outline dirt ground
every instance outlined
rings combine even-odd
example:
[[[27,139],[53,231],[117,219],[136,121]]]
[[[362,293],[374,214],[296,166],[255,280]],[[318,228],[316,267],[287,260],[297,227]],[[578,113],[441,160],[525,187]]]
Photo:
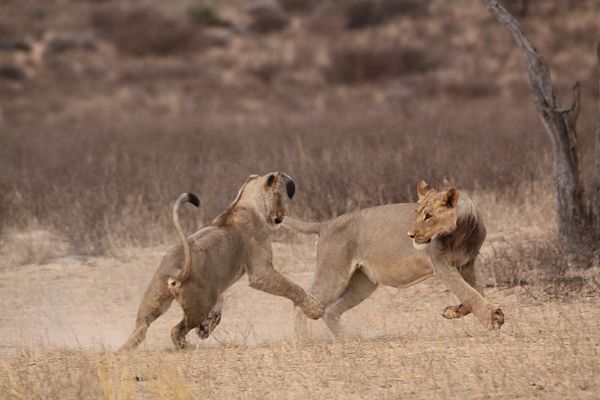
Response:
[[[449,322],[439,314],[456,299],[434,278],[407,289],[380,288],[372,297],[344,316],[345,338],[333,341],[321,321],[310,322],[313,340],[307,344],[295,344],[293,332],[293,307],[289,301],[251,289],[244,277],[227,292],[222,322],[211,338],[201,342],[192,331],[188,337],[197,348],[174,353],[169,337],[169,328],[178,322],[182,312],[176,304],[151,327],[142,348],[128,354],[113,353],[132,330],[138,302],[165,248],[123,251],[116,258],[65,257],[40,265],[28,265],[0,271],[0,294],[3,306],[0,315],[0,387],[6,388],[9,398],[300,398],[534,398],[600,398],[600,298],[575,296],[565,300],[544,300],[531,295],[527,288],[488,289],[485,295],[501,305],[507,318],[501,333],[488,333],[472,316]],[[281,272],[308,288],[316,256],[312,238],[274,244],[275,265]]]

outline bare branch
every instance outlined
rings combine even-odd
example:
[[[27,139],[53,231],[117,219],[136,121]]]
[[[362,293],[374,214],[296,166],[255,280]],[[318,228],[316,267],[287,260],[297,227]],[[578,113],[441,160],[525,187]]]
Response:
[[[526,37],[516,19],[496,0],[484,0],[488,9],[505,27],[510,33],[522,52],[525,61],[527,65],[529,82],[533,89],[536,96],[536,100],[540,106],[545,105],[555,108],[555,94],[551,83],[550,72],[546,61],[544,57],[538,54],[535,48]]]
[[[578,119],[581,108],[581,98],[580,83],[576,81],[576,84],[572,87],[573,95],[573,101],[571,107],[568,109],[563,111],[561,110],[557,110],[565,115],[568,124],[571,129],[569,130],[575,130],[576,123]]]
[[[537,51],[525,35],[518,22],[497,0],[483,0],[490,12],[508,31],[521,51],[527,70],[528,78],[541,119],[552,145],[555,170],[555,183],[559,232],[564,240],[577,241],[583,237],[590,220],[589,210],[587,204],[579,160],[579,150],[576,127],[577,121],[581,107],[581,98],[579,84],[575,84],[573,88],[573,101],[571,107],[567,109],[562,109],[557,99],[546,60]]]

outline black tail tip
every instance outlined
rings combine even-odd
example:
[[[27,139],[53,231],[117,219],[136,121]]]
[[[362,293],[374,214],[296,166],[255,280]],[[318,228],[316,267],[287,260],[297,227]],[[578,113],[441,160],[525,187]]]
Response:
[[[189,192],[185,194],[187,195],[187,201],[194,205],[195,207],[199,207],[200,206],[200,202],[199,198],[193,193]]]

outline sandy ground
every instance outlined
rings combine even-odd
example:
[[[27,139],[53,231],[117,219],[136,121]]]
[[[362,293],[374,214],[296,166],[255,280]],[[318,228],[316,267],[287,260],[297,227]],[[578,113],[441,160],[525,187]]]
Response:
[[[446,398],[450,397],[493,398],[600,398],[600,297],[575,297],[561,301],[537,300],[522,288],[504,290],[488,289],[486,295],[503,308],[507,322],[500,333],[488,333],[472,316],[452,321],[444,320],[439,313],[457,300],[434,278],[407,289],[380,288],[372,297],[343,317],[344,340],[333,341],[321,321],[310,322],[313,341],[302,345],[293,344],[293,308],[289,300],[272,296],[250,288],[244,277],[226,293],[222,322],[210,339],[201,342],[192,331],[187,337],[198,348],[181,353],[173,352],[168,331],[182,316],[176,302],[167,313],[151,326],[146,340],[139,350],[125,356],[112,353],[130,333],[141,296],[163,253],[165,248],[123,251],[117,258],[66,257],[42,264],[8,268],[0,271],[0,296],[3,305],[0,315],[0,361],[19,374],[35,376],[37,368],[57,360],[113,358],[102,362],[115,362],[127,371],[135,371],[142,361],[146,366],[145,373],[153,376],[148,356],[164,364],[183,366],[178,372],[189,386],[191,397],[210,396],[251,398],[316,397]],[[274,244],[275,264],[280,271],[305,287],[309,286],[314,266],[315,248],[309,240]],[[146,397],[155,392],[146,379],[126,371],[119,379],[134,382],[132,392]],[[0,384],[8,375],[0,373]]]

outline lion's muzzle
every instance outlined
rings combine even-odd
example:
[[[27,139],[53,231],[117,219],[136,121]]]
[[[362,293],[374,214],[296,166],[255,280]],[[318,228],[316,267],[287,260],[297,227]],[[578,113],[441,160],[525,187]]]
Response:
[[[412,239],[414,244],[420,245],[424,245],[427,244],[431,242],[432,238],[428,238],[426,239],[421,236],[422,235],[417,235],[416,233],[409,231],[408,234],[408,236]]]
[[[285,216],[285,213],[281,211],[277,211],[271,215],[272,222],[277,225],[281,224],[282,223]]]
[[[274,226],[280,225],[283,221],[286,215],[284,211],[273,211],[275,210],[271,211],[266,215],[265,220],[268,225],[276,225]]]

